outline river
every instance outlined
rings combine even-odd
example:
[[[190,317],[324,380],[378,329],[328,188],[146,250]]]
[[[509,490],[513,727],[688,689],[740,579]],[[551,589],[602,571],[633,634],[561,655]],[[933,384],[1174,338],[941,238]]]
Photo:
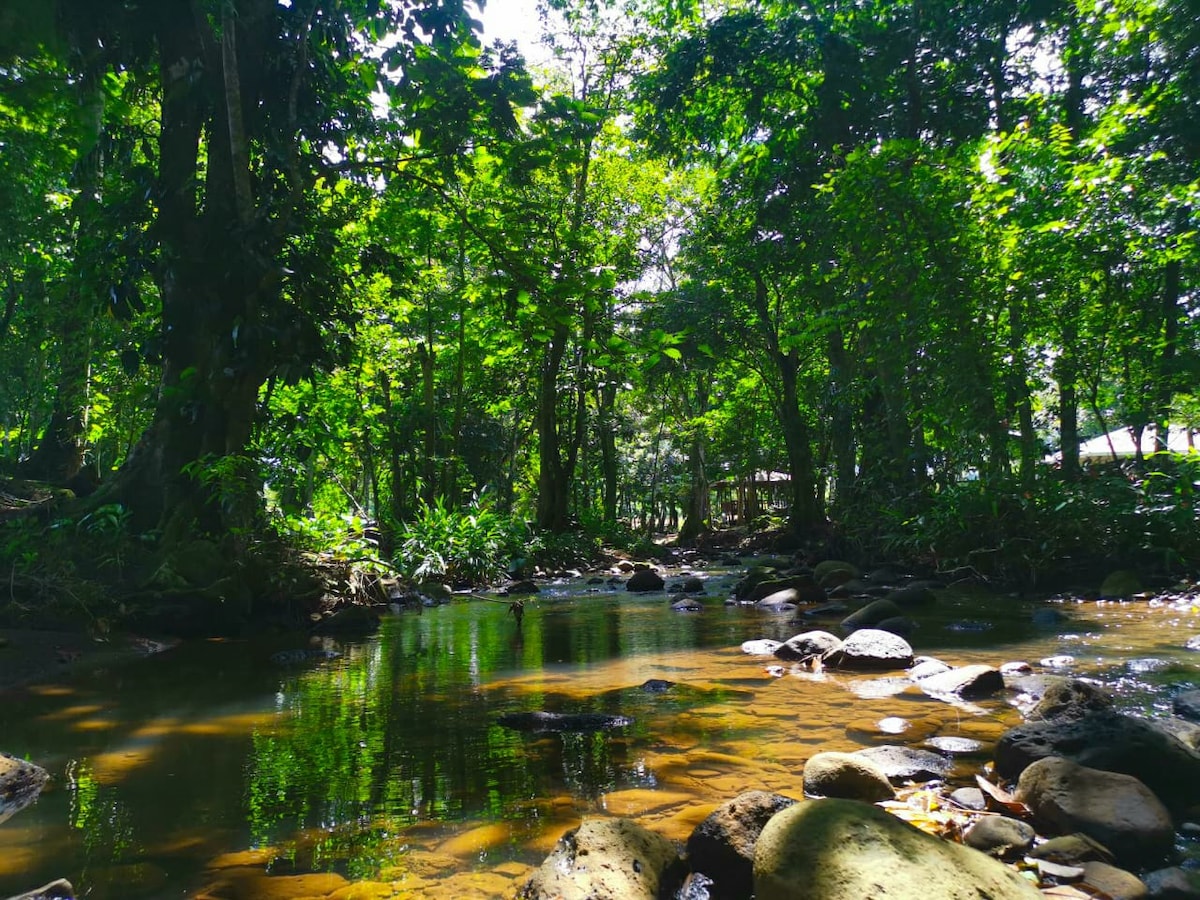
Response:
[[[640,595],[576,581],[551,586],[529,603],[520,629],[502,604],[470,601],[389,616],[372,637],[324,644],[342,655],[285,666],[271,660],[276,651],[306,647],[302,637],[189,642],[154,657],[0,694],[0,749],[47,767],[53,780],[38,802],[0,826],[0,897],[64,876],[89,900],[173,897],[496,897],[586,815],[627,815],[680,841],[717,804],[753,788],[798,795],[803,762],[817,751],[962,736],[983,742],[983,750],[960,758],[957,771],[965,781],[986,763],[988,744],[1021,717],[1006,699],[954,705],[928,697],[901,677],[772,669],[777,660],[744,655],[741,642],[761,637],[783,639],[810,626],[725,603],[736,574],[711,573],[701,613],[672,612],[665,594]],[[1156,602],[1023,601],[1010,597],[947,592],[910,638],[915,650],[957,664],[1039,660],[1070,655],[1069,671],[1109,683],[1123,708],[1147,715],[1167,714],[1174,691],[1200,686],[1200,670],[1184,643],[1200,629],[1194,606]],[[528,735],[496,724],[503,712],[540,710],[626,714],[634,723],[614,732]],[[662,694],[641,688],[651,678],[675,683]]]

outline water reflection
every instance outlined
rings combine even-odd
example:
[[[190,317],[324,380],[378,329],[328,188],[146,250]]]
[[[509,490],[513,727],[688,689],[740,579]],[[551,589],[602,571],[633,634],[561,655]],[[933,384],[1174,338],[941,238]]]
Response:
[[[388,619],[378,636],[335,646],[342,657],[282,668],[269,657],[302,642],[200,643],[72,682],[8,695],[3,714],[5,749],[50,768],[55,780],[40,802],[0,828],[0,896],[63,876],[95,900],[203,893],[216,896],[269,896],[272,890],[325,895],[350,879],[375,879],[429,896],[485,895],[541,858],[562,832],[590,812],[631,816],[681,839],[712,805],[750,788],[796,793],[804,760],[821,749],[848,749],[899,740],[948,747],[988,746],[1018,715],[1001,700],[955,706],[929,697],[895,676],[792,671],[779,675],[737,649],[748,638],[784,639],[811,625],[723,605],[716,587],[701,614],[672,613],[662,595],[638,598],[608,590],[574,593],[562,588],[528,604],[521,629],[498,604],[466,603]],[[1142,604],[1058,604],[1060,615],[1034,617],[1035,606],[1000,597],[958,598],[921,617],[913,646],[957,664],[1074,656],[1071,671],[1111,682],[1127,708],[1161,714],[1173,692],[1200,682],[1183,644],[1197,621],[1189,613]],[[585,733],[522,733],[496,724],[503,713],[538,710],[630,716],[630,727]],[[965,778],[984,758],[973,748],[958,764]],[[658,692],[641,687],[649,678],[673,683]]]

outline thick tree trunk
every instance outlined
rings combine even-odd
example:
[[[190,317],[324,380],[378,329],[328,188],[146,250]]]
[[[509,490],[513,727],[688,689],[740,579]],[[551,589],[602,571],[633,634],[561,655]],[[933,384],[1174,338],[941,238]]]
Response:
[[[616,394],[616,383],[610,378],[597,390],[597,435],[601,458],[602,492],[602,514],[606,523],[615,523],[617,518],[618,486],[619,477],[616,447],[616,426],[614,413]]]
[[[160,175],[159,210],[156,231],[159,240],[164,362],[159,399],[151,427],[130,456],[112,489],[131,510],[137,526],[163,528],[168,537],[177,527],[227,535],[233,526],[245,526],[260,513],[257,485],[245,482],[244,465],[234,460],[213,471],[216,460],[239,456],[247,447],[256,415],[256,399],[272,365],[260,313],[263,291],[278,290],[278,282],[266,269],[279,248],[262,242],[267,233],[246,223],[234,192],[240,177],[223,110],[210,110],[209,101],[226,95],[197,70],[214,35],[199,30],[207,20],[193,18],[188,0],[174,0],[157,6],[160,74],[163,87],[159,143]],[[205,173],[203,205],[197,201],[198,173]],[[201,169],[201,136],[208,137]]]

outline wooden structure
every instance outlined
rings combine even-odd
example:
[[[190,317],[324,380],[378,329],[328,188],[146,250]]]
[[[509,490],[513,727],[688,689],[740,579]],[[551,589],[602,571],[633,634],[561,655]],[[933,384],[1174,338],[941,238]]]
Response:
[[[718,524],[725,526],[749,524],[764,513],[785,514],[790,506],[791,480],[787,473],[772,471],[759,471],[748,477],[721,480],[711,485],[715,495],[714,511]]]

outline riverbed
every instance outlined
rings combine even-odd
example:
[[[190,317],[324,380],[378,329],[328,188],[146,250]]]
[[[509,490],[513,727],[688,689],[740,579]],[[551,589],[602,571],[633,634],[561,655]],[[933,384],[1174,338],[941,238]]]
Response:
[[[736,572],[700,573],[707,584],[700,612],[674,612],[667,594],[632,595],[616,586],[564,580],[528,601],[520,628],[504,604],[468,601],[387,616],[379,633],[360,639],[311,643],[305,636],[189,642],[146,658],[89,669],[0,694],[0,749],[48,768],[53,779],[39,801],[0,827],[0,897],[64,876],[91,900],[173,897],[500,897],[585,815],[629,816],[680,841],[718,804],[752,788],[799,796],[802,765],[815,752],[963,736],[983,743],[980,751],[958,757],[956,773],[965,782],[986,764],[989,744],[1021,718],[1010,698],[953,704],[927,696],[897,673],[869,675],[805,670],[741,652],[741,642],[829,626],[726,604]],[[1186,601],[1094,602],[1065,597],[1032,601],[974,591],[948,591],[909,638],[917,652],[958,664],[1027,660],[1038,671],[1065,671],[1110,684],[1122,708],[1144,715],[1166,715],[1175,692],[1200,686],[1200,656],[1184,646],[1200,629],[1200,610]],[[501,714],[534,710],[622,714],[633,724],[611,731],[558,734],[517,732],[497,724]],[[278,652],[305,649],[341,654],[280,662]]]

